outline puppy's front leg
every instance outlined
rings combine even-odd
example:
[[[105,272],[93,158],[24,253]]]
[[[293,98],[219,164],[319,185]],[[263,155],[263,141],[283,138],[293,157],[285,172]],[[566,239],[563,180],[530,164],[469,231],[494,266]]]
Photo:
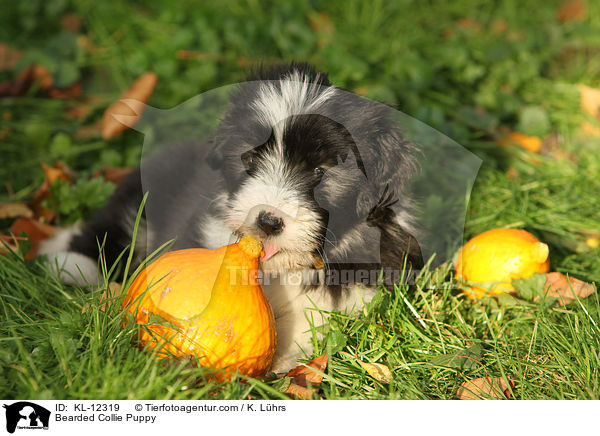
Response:
[[[302,357],[311,355],[313,351],[313,340],[319,338],[320,334],[313,338],[313,329],[328,322],[328,313],[332,311],[344,311],[349,313],[362,308],[362,303],[367,304],[376,293],[376,288],[367,288],[361,287],[360,291],[355,287],[342,289],[341,295],[334,296],[330,289],[324,286],[307,290],[304,286],[290,284],[290,274],[286,275],[286,280],[282,279],[262,285],[273,309],[278,337],[278,343],[273,362],[272,371],[278,373],[285,373],[298,364],[297,360]]]

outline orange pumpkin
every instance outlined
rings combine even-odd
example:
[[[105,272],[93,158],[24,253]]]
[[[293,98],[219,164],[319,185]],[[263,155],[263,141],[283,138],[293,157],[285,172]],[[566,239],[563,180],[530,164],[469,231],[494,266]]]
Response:
[[[262,249],[261,241],[247,234],[237,243],[213,250],[203,249],[187,249],[166,253],[153,262],[136,277],[129,289],[123,305],[134,316],[136,323],[145,325],[140,334],[142,345],[154,350],[159,358],[173,356],[193,356],[201,366],[221,370],[214,375],[220,380],[227,379],[236,371],[244,375],[255,377],[264,375],[270,367],[276,345],[276,334],[274,317],[269,303],[258,281],[258,264]]]

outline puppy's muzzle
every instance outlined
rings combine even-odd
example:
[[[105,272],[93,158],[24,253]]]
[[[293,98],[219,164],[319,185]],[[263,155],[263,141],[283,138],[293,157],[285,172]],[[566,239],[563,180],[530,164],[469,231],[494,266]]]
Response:
[[[259,212],[256,222],[256,226],[261,230],[268,236],[274,236],[279,234],[282,232],[284,225],[283,219],[277,216],[272,213],[262,210],[264,211]]]

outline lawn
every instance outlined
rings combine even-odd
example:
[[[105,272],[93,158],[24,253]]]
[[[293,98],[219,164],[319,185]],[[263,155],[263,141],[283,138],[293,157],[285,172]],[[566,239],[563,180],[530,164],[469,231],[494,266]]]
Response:
[[[225,1],[216,3],[151,1],[133,3],[54,0],[31,0],[0,8],[0,81],[11,86],[0,86],[0,203],[31,201],[44,179],[43,165],[62,161],[78,175],[76,183],[57,182],[43,205],[54,212],[49,223],[62,226],[87,218],[105,202],[115,185],[95,175],[106,167],[135,167],[139,162],[144,136],[133,130],[106,141],[94,127],[106,108],[145,71],[155,72],[159,81],[147,104],[163,109],[171,108],[200,93],[243,80],[245,69],[257,61],[299,60],[312,62],[339,86],[389,105],[435,128],[484,160],[472,191],[466,218],[465,240],[490,228],[524,228],[549,245],[551,269],[593,283],[600,283],[600,120],[582,106],[582,85],[600,89],[600,3],[537,0],[377,1]],[[470,300],[459,291],[449,264],[445,268],[423,272],[415,286],[399,285],[393,294],[384,290],[358,314],[332,313],[328,323],[315,326],[315,356],[330,354],[324,379],[314,398],[339,399],[452,399],[464,381],[487,376],[513,380],[509,396],[514,399],[600,399],[600,302],[596,294],[561,307],[549,299],[535,302],[513,297]],[[118,299],[102,301],[101,293],[63,285],[36,260],[24,260],[28,243],[24,240],[19,249],[0,256],[0,362],[0,398],[57,399],[201,399],[284,398],[287,379],[275,377],[219,384],[204,380],[202,371],[183,362],[159,362],[132,346],[135,330],[121,327]],[[11,81],[29,64],[43,65],[54,81],[49,91],[40,81],[17,93]],[[499,145],[509,132],[519,132],[541,142],[541,150],[532,153],[516,145]],[[389,384],[370,376],[356,359],[387,365],[393,374]],[[15,218],[0,218],[0,233],[7,234]],[[10,63],[8,52],[21,51],[19,60]]]

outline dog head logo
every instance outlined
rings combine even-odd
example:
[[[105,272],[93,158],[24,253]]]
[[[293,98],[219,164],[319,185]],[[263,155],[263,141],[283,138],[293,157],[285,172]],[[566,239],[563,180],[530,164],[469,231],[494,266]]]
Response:
[[[22,401],[8,405],[4,405],[6,417],[6,428],[9,433],[14,433],[16,429],[48,429],[50,416],[51,412],[43,407],[31,402]]]

